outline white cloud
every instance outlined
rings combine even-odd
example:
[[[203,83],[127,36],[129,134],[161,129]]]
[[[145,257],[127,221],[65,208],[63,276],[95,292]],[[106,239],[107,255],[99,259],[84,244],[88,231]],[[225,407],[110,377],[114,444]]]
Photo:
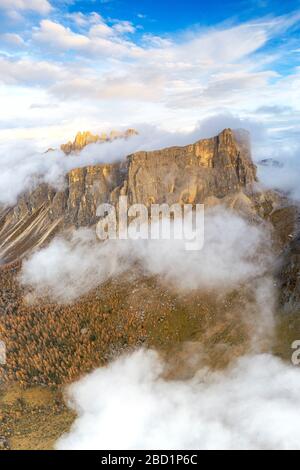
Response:
[[[107,24],[99,17],[95,17],[87,34],[80,34],[75,32],[59,23],[48,20],[42,20],[39,29],[33,33],[33,40],[59,50],[72,50],[89,55],[117,56],[137,56],[142,50],[136,44],[125,39],[121,36],[129,32],[134,32],[134,29],[130,22],[119,22],[111,26]]]
[[[259,166],[259,176],[261,180],[266,187],[282,191],[283,192],[296,201],[300,202],[300,187],[299,183],[300,165],[300,138],[298,141],[298,149],[294,152],[287,151],[285,152],[275,150],[272,154],[272,159],[264,164]]]
[[[17,60],[9,58],[4,58],[0,56],[0,82],[7,84],[16,85],[24,84],[27,85],[45,85],[56,81],[66,79],[69,73],[63,66],[56,63],[52,63],[47,61],[35,61],[26,58]]]
[[[72,78],[68,81],[59,82],[51,87],[48,91],[55,97],[70,100],[84,98],[93,100],[93,99],[105,101],[110,100],[117,100],[148,101],[152,102],[157,101],[162,97],[163,91],[163,82],[158,78],[151,80],[147,80],[141,81],[132,77],[125,76],[125,77],[104,78],[100,79],[95,78]]]
[[[91,24],[103,22],[102,16],[95,12],[93,12],[88,15],[84,14],[81,12],[74,12],[72,13],[67,13],[66,17],[76,23],[80,27],[89,25]]]
[[[253,106],[253,99],[257,101],[257,107],[278,101],[278,95],[270,92],[276,87],[275,80],[280,83],[281,77],[271,69],[265,70],[265,61],[250,57],[293,20],[284,17],[272,20],[249,23],[227,28],[197,32],[175,40],[145,35],[142,45],[137,45],[121,35],[133,26],[129,23],[122,22],[110,25],[101,18],[90,24],[88,32],[79,34],[64,26],[48,20],[42,21],[40,27],[33,35],[33,40],[64,51],[73,50],[91,60],[89,71],[69,81],[55,83],[51,91],[66,99],[80,96],[87,99],[123,99],[145,101],[150,99],[159,100],[169,107],[189,109],[199,107],[207,112],[211,107],[221,106],[239,109]],[[106,61],[100,67],[96,66],[95,58],[106,55]],[[89,21],[84,17],[80,16],[81,20]],[[115,86],[119,80],[120,86]]]
[[[114,33],[111,27],[110,27],[106,24],[102,22],[93,26],[90,30],[90,36],[91,38],[96,37],[94,38],[101,37],[108,37],[113,35]]]
[[[135,27],[130,21],[114,21],[111,26],[100,16],[92,17],[78,13],[71,16],[76,22],[91,27],[86,33],[79,34],[59,23],[48,20],[44,20],[40,23],[40,27],[33,34],[33,40],[44,42],[60,49],[76,48],[80,52],[86,46],[85,52],[97,54],[101,48],[101,43],[97,44],[96,39],[100,36],[112,36],[112,42],[123,46],[122,53],[138,59],[147,60],[147,66],[160,65],[169,69],[171,66],[191,70],[204,66],[203,72],[215,70],[223,70],[224,64],[231,67],[236,62],[245,58],[250,54],[260,49],[277,30],[278,26],[278,19],[267,23],[262,22],[252,23],[215,30],[209,30],[184,36],[176,40],[162,38],[148,34],[144,34],[144,47],[139,46],[133,42],[123,37],[124,34],[135,32]],[[233,42],[237,47],[232,47]],[[117,48],[115,53],[119,55]]]
[[[67,28],[60,24],[47,19],[48,20],[42,20],[40,24],[40,28],[33,34],[33,38],[37,41],[45,43],[48,46],[53,46],[63,50],[76,49],[80,49],[84,48],[89,45],[89,40],[86,36],[72,32],[70,28]]]
[[[21,36],[17,34],[13,33],[5,33],[0,36],[0,40],[2,40],[7,43],[13,46],[19,47],[23,47],[25,46],[25,42]]]
[[[132,23],[133,22],[127,21],[116,21],[114,25],[113,24],[113,29],[118,33],[122,34],[127,33],[134,33],[136,29]]]
[[[134,25],[105,19],[95,12],[89,15],[77,12],[67,16],[64,24],[48,18],[33,29],[31,45],[32,49],[30,57],[21,59],[5,57],[0,73],[13,107],[15,102],[8,88],[13,85],[24,92],[24,86],[28,87],[27,95],[39,89],[48,95],[48,101],[59,101],[61,122],[59,133],[65,127],[67,133],[73,124],[73,132],[80,130],[82,125],[90,127],[97,123],[119,127],[121,121],[122,125],[132,126],[134,122],[153,122],[172,129],[192,128],[200,119],[229,110],[244,119],[256,120],[270,129],[268,147],[270,148],[278,128],[284,129],[287,141],[296,130],[296,120],[292,121],[292,115],[300,111],[299,70],[295,69],[287,78],[274,71],[273,61],[279,63],[282,57],[287,57],[288,42],[266,54],[261,49],[271,40],[284,35],[285,30],[299,19],[296,15],[268,18],[232,26],[225,25],[199,30],[195,29],[179,36],[154,36],[148,33],[138,43],[133,31]],[[275,109],[292,102],[291,112],[279,115]],[[28,121],[28,112],[16,110],[16,120]],[[273,108],[274,113],[256,115],[256,109],[266,107]],[[0,134],[1,139],[13,134],[8,121],[7,130],[1,129]],[[36,136],[40,131],[40,127],[32,128],[26,132],[28,136]],[[46,60],[37,59],[36,52],[45,54]],[[55,130],[49,119],[49,135]],[[18,135],[25,134],[25,130],[18,129]],[[73,122],[69,110],[73,110]],[[26,45],[31,43],[26,36]],[[283,130],[279,133],[283,139]],[[47,119],[41,116],[41,121]]]
[[[156,352],[140,350],[128,356],[122,357],[108,366],[97,370],[68,389],[69,402],[76,411],[78,416],[69,433],[62,437],[55,446],[59,449],[195,449],[209,449],[292,450],[299,449],[300,417],[299,399],[300,373],[298,368],[287,365],[279,359],[267,354],[260,354],[240,358],[223,371],[217,372],[204,368],[199,368],[192,379],[186,381],[174,380],[167,380],[162,376],[168,367]]]
[[[199,251],[185,251],[185,240],[108,240],[103,243],[97,241],[94,229],[78,230],[70,240],[57,238],[47,247],[33,254],[23,265],[21,279],[22,283],[31,287],[38,296],[48,295],[58,301],[67,302],[75,299],[115,276],[139,265],[145,275],[154,275],[179,289],[190,291],[196,289],[204,290],[217,289],[219,294],[254,280],[264,273],[272,259],[268,247],[269,239],[263,228],[250,225],[238,215],[223,208],[207,210],[205,220],[205,239],[204,248]],[[264,250],[262,257],[256,255]]]
[[[52,7],[48,0],[0,0],[0,8],[10,11],[18,10],[22,11],[29,10],[36,12],[40,14],[47,14],[51,11]]]

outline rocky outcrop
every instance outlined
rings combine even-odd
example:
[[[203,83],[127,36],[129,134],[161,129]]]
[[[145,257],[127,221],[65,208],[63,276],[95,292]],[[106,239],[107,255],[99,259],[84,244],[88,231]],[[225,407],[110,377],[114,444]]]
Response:
[[[230,203],[253,211],[253,205],[247,196],[253,192],[253,184],[256,180],[256,168],[252,161],[249,145],[245,136],[237,135],[230,129],[226,129],[216,137],[199,141],[184,147],[173,147],[153,152],[139,152],[129,156],[125,162],[110,164],[101,164],[72,170],[66,177],[66,188],[62,191],[57,191],[45,184],[40,185],[35,190],[20,197],[15,207],[4,209],[0,213],[0,258],[5,261],[11,261],[25,254],[34,247],[43,245],[57,232],[68,227],[91,226],[97,222],[96,211],[98,204],[116,202],[120,194],[128,195],[129,203],[142,203],[148,206],[152,203],[204,203],[211,198],[219,200],[226,197]],[[80,134],[73,145],[78,148],[89,140],[94,141],[90,134]],[[240,195],[232,199],[230,195]]]
[[[66,210],[64,215],[64,219],[66,223],[78,226],[88,226],[96,223],[96,211],[99,204],[112,202],[113,192],[124,184],[124,165],[120,164],[105,164],[103,165],[89,166],[84,168],[74,169],[67,176],[67,199]]]
[[[105,133],[101,133],[100,135],[93,135],[90,131],[81,132],[77,133],[74,142],[69,141],[68,143],[61,145],[61,149],[65,154],[69,154],[73,152],[79,152],[86,146],[92,143],[99,143],[110,142],[116,139],[127,139],[135,135],[137,135],[137,131],[133,129],[129,129],[124,132],[116,131],[112,130],[109,134]]]
[[[252,161],[249,148],[245,149],[239,143],[231,129],[226,129],[216,137],[199,141],[194,144],[183,147],[175,147],[153,152],[139,152],[128,157],[128,195],[131,203],[142,203],[147,205],[153,203],[203,203],[207,197],[212,196],[222,198],[229,194],[244,190],[250,189],[256,179],[256,168]]]
[[[282,256],[278,275],[280,290],[280,303],[283,310],[288,313],[300,313],[300,211],[299,208],[296,212],[296,223],[293,232],[291,229],[289,236],[290,239]],[[286,223],[286,219],[282,222]]]

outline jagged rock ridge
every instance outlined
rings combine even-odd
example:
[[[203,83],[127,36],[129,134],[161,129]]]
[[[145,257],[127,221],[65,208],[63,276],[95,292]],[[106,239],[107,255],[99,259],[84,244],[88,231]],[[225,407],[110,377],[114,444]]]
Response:
[[[86,146],[92,143],[101,143],[110,142],[117,139],[127,139],[133,136],[138,134],[136,130],[132,129],[128,129],[124,132],[112,130],[109,134],[103,132],[99,135],[93,134],[89,131],[82,132],[78,132],[73,142],[69,141],[68,143],[61,145],[61,149],[65,154],[69,154],[73,152],[79,152]]]
[[[119,194],[128,195],[129,203],[142,203],[148,206],[152,203],[204,203],[212,198],[222,198],[241,193],[251,193],[253,184],[256,180],[256,168],[252,161],[250,149],[246,141],[229,129],[226,129],[216,137],[205,139],[184,147],[174,147],[152,152],[139,152],[129,156],[125,162],[110,164],[101,164],[72,170],[66,176],[66,190],[58,191],[43,183],[33,191],[22,195],[15,206],[3,210],[0,216],[0,257],[7,262],[23,256],[30,250],[47,242],[58,231],[71,226],[77,227],[94,225],[97,221],[96,210],[100,203],[117,203]],[[79,142],[83,144],[85,138]]]

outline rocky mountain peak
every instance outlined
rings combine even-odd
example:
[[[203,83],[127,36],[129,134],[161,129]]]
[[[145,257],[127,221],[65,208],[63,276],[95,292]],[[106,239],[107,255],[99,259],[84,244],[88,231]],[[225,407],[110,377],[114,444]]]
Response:
[[[91,226],[97,222],[96,210],[100,203],[117,203],[119,195],[127,195],[130,204],[140,203],[146,205],[167,203],[194,204],[200,203],[211,204],[212,198],[216,202],[224,202],[224,198],[245,194],[245,198],[239,196],[238,201],[247,199],[256,180],[256,168],[252,161],[250,147],[239,140],[231,129],[224,129],[218,136],[206,139],[181,147],[171,147],[154,151],[140,151],[128,156],[127,160],[109,164],[99,164],[71,170],[66,176],[65,190],[58,191],[46,184],[42,184],[33,191],[22,195],[15,206],[0,214],[1,227],[0,234],[0,255],[6,261],[11,261],[25,254],[32,249],[47,242],[56,232],[74,227]],[[62,147],[66,154],[78,151],[93,142],[105,142],[121,138],[128,138],[137,134],[133,128],[123,132],[113,131],[109,134],[94,135],[90,132],[77,133],[75,140]]]
[[[68,143],[61,145],[61,150],[67,155],[73,152],[79,152],[86,146],[92,143],[99,143],[110,142],[116,139],[127,139],[139,133],[134,129],[128,129],[125,131],[119,131],[113,130],[109,133],[103,132],[99,134],[93,134],[89,131],[79,132],[77,133],[73,142],[69,141]]]

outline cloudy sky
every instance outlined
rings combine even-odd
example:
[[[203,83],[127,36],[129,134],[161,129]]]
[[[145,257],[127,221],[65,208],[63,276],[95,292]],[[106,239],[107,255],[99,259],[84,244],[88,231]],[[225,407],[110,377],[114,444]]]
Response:
[[[158,125],[169,130],[190,130],[199,122],[217,115],[234,117],[266,130],[273,143],[279,142],[283,145],[298,146],[300,99],[300,0],[209,0],[162,1],[138,0],[0,0],[0,142],[12,139],[40,139],[50,144],[67,140],[79,130],[99,130],[146,123]]]

